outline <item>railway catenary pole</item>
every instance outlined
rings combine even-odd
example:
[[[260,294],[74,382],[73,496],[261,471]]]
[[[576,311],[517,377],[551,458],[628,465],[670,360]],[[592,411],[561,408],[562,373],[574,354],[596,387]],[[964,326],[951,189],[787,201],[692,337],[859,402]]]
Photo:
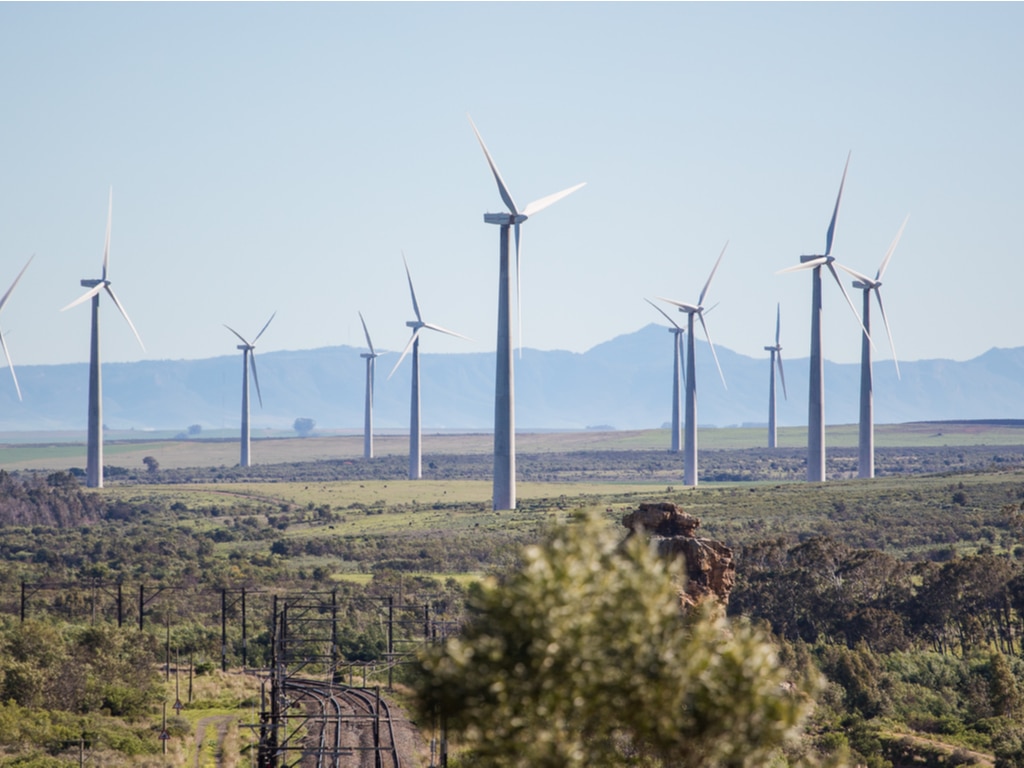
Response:
[[[388,674],[388,692],[393,691],[393,670],[394,654],[393,634],[394,616],[394,602],[393,595],[388,595],[388,619],[387,642]]]
[[[227,600],[227,589],[222,587],[221,594],[221,664],[222,672],[227,672],[227,637],[226,622]]]
[[[247,639],[246,603],[246,591],[244,585],[241,589],[241,602],[242,624],[242,655],[243,669],[248,669]]]

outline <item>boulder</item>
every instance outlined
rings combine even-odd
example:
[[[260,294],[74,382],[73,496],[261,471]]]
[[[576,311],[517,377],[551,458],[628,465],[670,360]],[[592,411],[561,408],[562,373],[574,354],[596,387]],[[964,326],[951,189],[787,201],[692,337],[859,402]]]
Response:
[[[683,557],[685,562],[686,583],[680,594],[680,600],[684,606],[695,605],[711,597],[724,607],[728,602],[735,579],[735,564],[732,550],[720,542],[693,536],[700,523],[699,519],[686,513],[678,506],[669,502],[642,503],[637,510],[624,516],[622,522],[629,531],[627,538],[638,534],[649,536],[661,556],[669,558]]]

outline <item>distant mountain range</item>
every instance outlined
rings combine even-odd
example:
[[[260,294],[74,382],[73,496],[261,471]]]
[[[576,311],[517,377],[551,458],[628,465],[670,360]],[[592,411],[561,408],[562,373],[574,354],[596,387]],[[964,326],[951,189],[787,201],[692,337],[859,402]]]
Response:
[[[515,360],[516,422],[519,430],[638,429],[662,427],[671,419],[672,338],[665,327],[652,324],[579,353],[525,349]],[[103,365],[104,423],[110,429],[185,429],[194,423],[210,429],[235,428],[240,422],[241,354],[198,360],[171,360]],[[902,380],[897,380],[891,360],[875,364],[875,410],[877,423],[937,420],[1024,418],[1024,347],[1009,349],[993,349],[970,361],[928,360],[901,363]],[[313,418],[319,428],[362,428],[365,366],[359,348],[340,346],[260,354],[257,361],[264,408],[252,394],[253,428],[289,429],[297,417]],[[421,354],[421,387],[424,430],[489,430],[493,425],[494,354]],[[0,431],[84,430],[86,425],[87,364],[17,367],[25,402],[19,402],[5,370],[0,373]],[[698,341],[698,420],[701,426],[732,426],[767,423],[768,359],[754,359],[716,346],[729,389],[723,388],[706,342]],[[409,414],[409,361],[388,381],[395,353],[378,358],[374,426],[382,431],[407,429]],[[858,416],[859,365],[826,363],[826,419],[829,424],[856,423]],[[785,358],[788,400],[779,399],[779,423],[790,427],[807,424],[808,358]]]

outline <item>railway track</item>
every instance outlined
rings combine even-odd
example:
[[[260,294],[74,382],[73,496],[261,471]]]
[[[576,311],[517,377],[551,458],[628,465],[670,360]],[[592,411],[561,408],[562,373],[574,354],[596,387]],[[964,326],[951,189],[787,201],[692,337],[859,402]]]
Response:
[[[290,678],[285,685],[285,694],[291,704],[304,706],[306,713],[306,734],[301,750],[303,768],[401,768],[401,760],[390,706],[379,694],[379,689],[360,688],[313,679]]]

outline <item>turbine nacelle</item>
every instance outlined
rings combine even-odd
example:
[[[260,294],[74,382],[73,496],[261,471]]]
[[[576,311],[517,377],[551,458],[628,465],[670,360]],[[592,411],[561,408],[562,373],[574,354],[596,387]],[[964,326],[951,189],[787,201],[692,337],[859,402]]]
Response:
[[[484,222],[490,224],[511,226],[521,224],[529,218],[523,214],[499,213],[484,213]]]

